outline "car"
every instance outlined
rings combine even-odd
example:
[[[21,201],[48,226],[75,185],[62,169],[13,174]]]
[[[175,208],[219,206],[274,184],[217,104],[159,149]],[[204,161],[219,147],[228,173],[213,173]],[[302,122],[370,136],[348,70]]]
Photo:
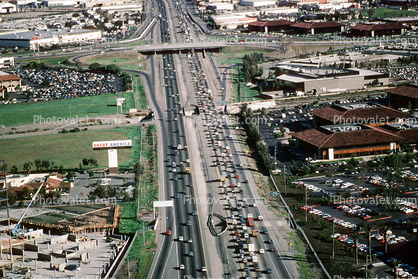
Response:
[[[256,272],[260,272],[260,266],[259,268],[258,266],[254,268],[255,273]]]
[[[264,230],[263,234],[264,233],[265,234],[269,234],[269,231],[268,230]]]
[[[181,264],[179,268],[182,270],[186,269],[185,268],[185,265],[183,264]]]
[[[274,247],[272,247],[271,250],[272,252],[276,252],[278,250]]]
[[[206,266],[203,266],[201,269],[202,272],[206,272],[207,271]]]
[[[193,257],[194,255],[193,251],[190,251],[188,255],[190,256],[188,257]]]
[[[179,241],[184,241],[184,237],[183,236],[179,236],[179,240],[178,238]]]
[[[174,198],[177,199],[179,198],[179,194],[175,194]]]
[[[259,215],[258,218],[259,221],[262,221],[263,220],[263,216],[261,215]]]
[[[271,274],[272,272],[271,268],[267,268],[266,271],[268,274]]]
[[[246,271],[250,270],[249,269],[248,266],[244,266],[243,270]]]
[[[191,243],[193,242],[192,239],[193,238],[188,238],[188,241],[186,242]]]
[[[189,220],[187,220],[186,225],[189,226],[191,225],[191,221]]]
[[[258,279],[262,279],[263,278],[262,275],[258,275],[257,277]]]
[[[264,254],[265,252],[265,250],[264,249],[260,249],[259,252],[260,254]]]
[[[171,235],[171,230],[167,230],[166,233],[166,235],[169,235],[167,236]]]
[[[197,215],[197,211],[195,210],[193,210],[192,215],[195,216]]]
[[[273,242],[272,238],[271,240],[270,238],[268,241],[269,244],[272,244]]]

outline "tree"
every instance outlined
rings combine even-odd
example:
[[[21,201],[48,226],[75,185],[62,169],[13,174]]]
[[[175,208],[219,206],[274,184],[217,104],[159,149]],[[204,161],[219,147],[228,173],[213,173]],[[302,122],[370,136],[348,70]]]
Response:
[[[94,173],[91,169],[88,173],[90,178],[94,176]]]
[[[41,169],[42,161],[39,159],[35,159],[34,162],[34,164],[36,171],[39,171],[40,167]]]
[[[11,168],[11,172],[12,174],[16,174],[18,171],[18,169],[16,165],[13,165]]]
[[[24,164],[23,169],[29,174],[31,172],[33,165],[34,164],[30,161],[25,163]]]
[[[384,233],[384,251],[386,256],[387,252],[388,242],[387,236],[388,238],[388,231],[391,230],[391,227],[387,226],[388,225],[384,225],[383,224],[382,229]]]
[[[76,63],[77,71],[82,71],[83,70],[83,66],[81,62],[82,61],[77,60]]]
[[[49,160],[43,160],[41,164],[42,168],[45,170],[49,170],[51,164],[50,164]]]
[[[399,265],[401,261],[395,258],[394,260],[393,258],[391,262],[390,262],[394,269],[394,278],[397,279],[398,277],[398,265]]]
[[[45,79],[42,83],[43,86],[49,87],[51,85],[50,81],[46,80]]]
[[[66,178],[69,180],[73,179],[75,175],[76,174],[72,171],[68,171],[66,175]]]
[[[8,201],[10,206],[11,205],[15,204],[18,198],[17,194],[13,192],[10,192],[8,196]]]
[[[370,260],[371,264],[372,262],[372,252],[371,247],[372,243],[371,238],[372,230],[373,232],[376,228],[376,225],[372,224],[361,223],[359,226],[367,233],[368,237],[368,248]]]
[[[31,191],[26,185],[23,189],[22,193],[22,197],[25,199],[29,199],[31,195]]]
[[[358,263],[359,261],[358,252],[359,240],[361,235],[359,233],[355,233],[350,235],[354,242],[355,242],[354,246],[355,244],[355,261],[356,265],[360,264]]]

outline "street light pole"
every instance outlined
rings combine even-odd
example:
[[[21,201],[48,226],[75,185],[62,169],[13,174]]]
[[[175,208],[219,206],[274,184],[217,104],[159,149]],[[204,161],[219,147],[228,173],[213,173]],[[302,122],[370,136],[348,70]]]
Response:
[[[335,252],[335,243],[334,239],[335,241],[334,237],[335,233],[334,218],[332,221],[332,244],[333,248],[332,253],[332,257],[334,260]]]
[[[305,222],[307,222],[307,211],[308,213],[307,204],[307,187],[305,187]]]

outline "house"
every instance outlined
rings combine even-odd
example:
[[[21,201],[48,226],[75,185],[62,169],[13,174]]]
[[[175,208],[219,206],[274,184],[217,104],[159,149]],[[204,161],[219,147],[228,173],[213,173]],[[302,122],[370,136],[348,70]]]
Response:
[[[6,92],[10,92],[25,91],[26,89],[26,85],[22,85],[22,78],[18,76],[4,72],[0,71],[0,95],[3,99],[4,97],[4,93]]]

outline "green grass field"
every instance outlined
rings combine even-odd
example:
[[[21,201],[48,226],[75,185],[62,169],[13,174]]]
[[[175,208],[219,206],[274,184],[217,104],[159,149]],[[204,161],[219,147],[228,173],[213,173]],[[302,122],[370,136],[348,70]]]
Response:
[[[401,10],[386,8],[375,8],[377,9],[373,9],[374,13],[372,17],[379,18],[389,18],[398,17],[413,16],[417,16],[418,12],[415,11]],[[366,12],[369,10],[360,10],[360,11],[364,17],[368,17],[368,13]]]
[[[116,98],[122,97],[126,99],[122,107],[122,112],[127,112],[130,108],[134,108],[133,93],[118,93],[116,94],[109,94],[94,96],[58,100],[41,102],[23,103],[16,104],[0,105],[0,111],[3,117],[3,125],[8,127],[17,125],[28,124],[33,124],[37,118],[40,122],[41,117],[45,119],[50,118],[70,118],[70,105],[71,107],[71,115],[73,118],[90,117],[102,115],[116,114]]]
[[[227,66],[239,63],[242,63],[242,60],[245,55],[247,55],[251,54],[255,52],[262,53],[266,55],[273,52],[275,50],[262,48],[249,47],[245,47],[239,46],[240,47],[235,47],[227,46],[229,47],[224,47],[218,55],[217,60],[219,64],[223,66]]]
[[[143,244],[143,234],[138,234],[128,254],[129,263],[131,275],[131,278],[142,279],[147,278],[155,253],[156,249],[156,244],[154,243],[155,237],[155,231],[149,231],[145,233],[145,247]],[[120,275],[122,279],[123,275]]]
[[[235,67],[234,70],[234,80],[238,81],[239,80],[241,82],[235,82],[233,83],[234,87],[234,98],[235,102],[241,102],[252,101],[253,99],[257,100],[261,100],[262,99],[258,97],[259,95],[258,88],[254,89],[249,88],[246,84],[248,82],[245,82],[242,78],[242,74],[241,76],[241,80],[239,76],[240,67]],[[240,84],[240,91],[239,88],[238,83],[239,84]]]
[[[146,109],[148,106],[149,105],[148,100],[146,96],[145,90],[142,79],[141,77],[137,75],[133,75],[134,87],[134,94],[136,107],[139,109]]]
[[[97,159],[99,166],[108,167],[108,155],[106,151],[93,151],[92,146],[92,141],[120,140],[129,139],[133,139],[133,149],[122,149],[118,150],[119,167],[130,166],[134,163],[134,155],[139,146],[135,138],[138,132],[139,127],[131,127],[129,128],[122,128],[110,130],[96,131],[89,131],[74,133],[51,135],[35,137],[3,140],[0,146],[0,156],[7,162],[9,171],[11,166],[16,165],[19,171],[23,171],[23,163],[37,159],[54,161],[57,166],[62,165],[66,168],[77,168],[82,159],[92,157]]]

